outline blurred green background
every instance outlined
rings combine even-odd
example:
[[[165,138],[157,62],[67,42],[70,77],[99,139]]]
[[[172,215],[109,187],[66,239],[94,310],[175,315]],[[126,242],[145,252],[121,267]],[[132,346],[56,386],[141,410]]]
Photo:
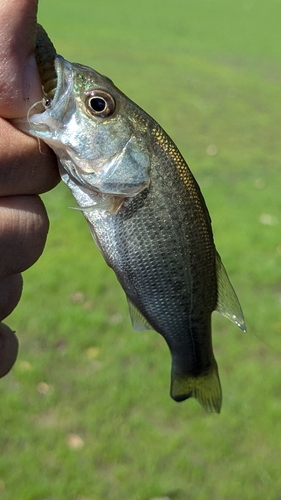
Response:
[[[64,185],[43,196],[50,216],[51,226],[45,253],[37,264],[24,274],[25,284],[22,302],[7,322],[17,330],[21,345],[19,359],[12,372],[0,382],[0,500],[153,500],[281,499],[281,353],[280,122],[281,43],[280,30],[281,0],[173,0],[145,0],[133,3],[128,0],[88,1],[41,0],[38,19],[45,27],[59,52],[67,59],[89,65],[108,76],[127,94],[153,116],[175,140],[200,184],[212,217],[216,244],[243,306],[248,328],[247,335],[215,313],[213,317],[213,339],[223,390],[223,407],[220,415],[207,414],[194,399],[177,405],[169,397],[170,357],[163,338],[154,332],[134,333],[130,324],[125,297],[111,270],[107,267],[92,241],[82,214],[68,209],[74,202]]]

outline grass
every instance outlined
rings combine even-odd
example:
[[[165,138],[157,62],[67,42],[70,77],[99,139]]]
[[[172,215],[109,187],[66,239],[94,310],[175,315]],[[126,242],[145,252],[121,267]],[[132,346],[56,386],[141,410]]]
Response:
[[[102,2],[60,2],[42,0],[38,19],[46,27],[58,50],[68,59],[91,65],[112,78],[119,87],[157,119],[178,144],[200,184],[212,216],[216,243],[243,305],[249,333],[243,334],[223,317],[213,314],[214,347],[220,371],[224,399],[221,415],[207,415],[194,399],[178,405],[168,398],[170,359],[164,340],[154,332],[132,333],[124,294],[93,243],[82,215],[67,208],[74,202],[63,185],[43,196],[52,222],[46,251],[39,262],[24,274],[25,286],[22,301],[7,322],[17,330],[21,345],[20,355],[14,370],[0,382],[1,405],[0,420],[0,498],[4,500],[150,500],[157,497],[173,500],[215,500],[244,498],[248,500],[276,500],[281,497],[280,461],[281,403],[280,363],[281,359],[281,318],[280,165],[280,1],[247,0],[232,2],[217,0],[143,2],[132,4],[126,0]]]

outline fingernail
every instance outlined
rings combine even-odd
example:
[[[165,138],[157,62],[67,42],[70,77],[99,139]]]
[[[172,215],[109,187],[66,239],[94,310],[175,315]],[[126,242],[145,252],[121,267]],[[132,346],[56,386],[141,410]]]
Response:
[[[42,88],[36,62],[34,55],[31,55],[28,59],[25,65],[23,75],[23,80],[22,84],[23,92],[23,97],[27,102],[30,106],[36,102],[42,99]]]

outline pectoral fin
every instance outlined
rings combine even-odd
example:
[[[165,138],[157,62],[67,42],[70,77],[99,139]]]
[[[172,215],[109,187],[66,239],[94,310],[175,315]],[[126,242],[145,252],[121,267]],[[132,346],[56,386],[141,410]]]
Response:
[[[154,329],[151,326],[140,312],[132,303],[127,297],[129,311],[133,329],[136,331],[141,331]]]
[[[237,296],[232,285],[231,284],[226,271],[224,267],[220,257],[217,252],[216,259],[217,278],[218,288],[218,297],[216,309],[218,312],[229,319],[234,323],[244,332],[246,332],[246,327],[244,318],[242,310]]]
[[[73,206],[69,207],[69,208],[87,213],[88,212],[92,212],[96,210],[100,210],[108,212],[111,214],[113,214],[117,213],[123,204],[124,202],[124,198],[117,197],[111,196],[107,197],[101,201],[94,204],[86,207],[80,206]]]

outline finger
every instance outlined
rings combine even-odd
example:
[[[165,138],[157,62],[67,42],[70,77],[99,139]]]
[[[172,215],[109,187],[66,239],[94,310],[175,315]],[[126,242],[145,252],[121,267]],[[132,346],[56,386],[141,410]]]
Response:
[[[34,56],[33,55],[35,47],[36,35],[36,28],[37,0],[1,0],[0,7],[0,37],[1,41],[0,50],[0,116],[8,118],[17,118],[26,116],[27,111],[32,104],[42,98],[42,92],[41,85]]]
[[[44,205],[39,197],[30,195],[26,196],[4,197],[0,199],[0,232],[1,236],[0,255],[0,277],[3,277],[19,273],[25,270],[35,263],[43,251],[48,231],[49,224],[48,219]]]
[[[5,318],[10,315],[17,305],[20,299],[22,291],[23,282],[21,274],[17,274],[5,277],[0,279],[0,322]]]
[[[0,118],[0,135],[1,139],[0,148],[0,196],[6,196],[22,194],[35,194],[42,193],[51,189],[58,184],[60,179],[57,164],[56,155],[41,141],[40,148],[37,139],[30,137],[14,128],[9,122]]]
[[[15,362],[17,358],[18,352],[18,340],[14,332],[5,324],[1,323],[0,326],[0,377],[5,376],[11,369]]]

